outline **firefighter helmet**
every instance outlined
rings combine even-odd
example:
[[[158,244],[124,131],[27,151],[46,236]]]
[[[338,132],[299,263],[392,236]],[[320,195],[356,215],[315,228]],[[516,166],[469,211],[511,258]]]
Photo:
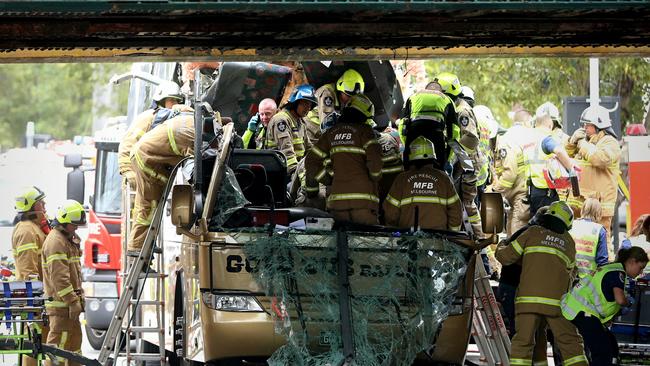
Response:
[[[434,78],[433,82],[438,83],[441,87],[443,92],[448,95],[457,96],[461,93],[461,84],[458,78],[454,73],[444,72],[439,74]]]
[[[360,73],[353,69],[347,69],[336,82],[336,89],[340,92],[351,95],[364,93],[365,83]]]
[[[474,93],[473,89],[468,86],[462,86],[460,90],[461,93],[464,97],[473,101],[475,100]]]
[[[605,108],[599,105],[595,105],[587,108],[582,112],[580,119],[580,124],[592,124],[596,126],[599,130],[610,128],[612,126],[609,111]]]
[[[553,103],[549,102],[545,102],[537,108],[536,113],[536,117],[539,118],[546,116],[550,117],[554,122],[560,123],[560,117],[559,110]]]
[[[313,86],[306,84],[302,84],[304,85],[297,86],[293,91],[290,96],[288,100],[289,103],[293,103],[302,100],[306,100],[314,104],[317,104],[317,100],[315,96],[315,92]]]
[[[175,99],[181,101],[183,100],[183,96],[180,89],[179,85],[174,82],[170,81],[164,81],[156,87],[152,100],[153,99],[157,104],[167,98]]]
[[[434,143],[422,136],[419,136],[412,141],[409,147],[409,161],[422,160],[435,160],[436,158],[434,146]]]
[[[370,99],[366,96],[362,94],[357,94],[350,97],[350,99],[345,106],[345,108],[352,108],[362,113],[365,117],[370,118],[374,117],[375,110],[374,105]]]
[[[78,202],[74,200],[66,200],[63,205],[58,208],[56,215],[56,221],[60,224],[73,224],[79,226],[86,225],[86,214],[84,209],[82,205]]]
[[[560,220],[566,227],[568,229],[572,228],[572,223],[574,215],[572,210],[569,206],[565,201],[555,201],[549,205],[545,215],[551,216],[556,218]]]
[[[20,194],[15,197],[15,208],[17,212],[21,213],[31,211],[35,203],[45,198],[45,193],[35,186],[31,186],[24,189],[21,194]]]

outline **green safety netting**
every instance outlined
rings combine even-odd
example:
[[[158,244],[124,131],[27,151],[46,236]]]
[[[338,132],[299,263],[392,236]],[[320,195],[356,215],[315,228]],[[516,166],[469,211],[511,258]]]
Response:
[[[395,237],[388,234],[350,232],[343,235],[347,241],[348,254],[347,277],[349,281],[350,325],[354,351],[351,365],[411,365],[417,354],[431,348],[440,325],[447,316],[459,283],[466,270],[467,250],[441,237],[429,234]],[[270,309],[275,322],[275,332],[285,336],[288,342],[273,354],[267,362],[271,365],[342,365],[344,360],[341,324],[336,232],[315,233],[291,231],[272,235],[253,235],[244,240],[244,252],[254,268],[253,276],[270,299]]]

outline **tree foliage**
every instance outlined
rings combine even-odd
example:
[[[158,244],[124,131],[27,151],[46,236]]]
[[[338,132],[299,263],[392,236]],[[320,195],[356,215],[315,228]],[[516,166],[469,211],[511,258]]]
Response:
[[[2,86],[0,93],[0,129],[4,132],[0,136],[0,145],[4,148],[21,145],[27,121],[35,121],[36,133],[50,134],[56,139],[69,139],[75,135],[86,135],[91,133],[93,121],[98,117],[119,115],[121,111],[120,105],[126,103],[128,88],[116,88],[115,93],[109,93],[110,103],[115,106],[115,110],[101,107],[105,102],[99,103],[99,109],[93,97],[97,87],[106,85],[112,74],[125,72],[130,69],[130,64],[107,64],[78,63],[74,64],[10,64],[0,65],[0,82]]]
[[[589,96],[589,58],[481,58],[479,59],[454,59],[430,60],[425,63],[427,74],[431,79],[437,72],[448,71],[457,73],[463,85],[471,86],[475,92],[476,103],[487,105],[503,125],[507,126],[511,123],[507,115],[515,104],[520,104],[533,113],[538,106],[548,100],[561,107],[563,98],[569,96]],[[600,58],[600,96],[620,96],[622,124],[643,122],[645,106],[642,98],[650,87],[650,64],[642,58]]]

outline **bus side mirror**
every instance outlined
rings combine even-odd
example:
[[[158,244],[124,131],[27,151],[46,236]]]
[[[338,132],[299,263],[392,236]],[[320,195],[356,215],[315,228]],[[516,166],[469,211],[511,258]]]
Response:
[[[81,154],[75,153],[66,154],[64,158],[64,167],[68,168],[72,168],[72,171],[68,172],[67,177],[67,183],[66,187],[67,193],[67,199],[73,199],[83,204],[85,192],[85,178],[83,170],[80,168],[82,164],[82,158]]]
[[[483,193],[481,199],[481,211],[482,229],[485,234],[498,234],[502,232],[504,228],[504,203],[502,195],[499,193]]]
[[[184,184],[182,185],[175,185],[172,190],[171,203],[171,220],[173,225],[180,229],[187,229],[193,222],[194,197],[194,193],[191,185]]]

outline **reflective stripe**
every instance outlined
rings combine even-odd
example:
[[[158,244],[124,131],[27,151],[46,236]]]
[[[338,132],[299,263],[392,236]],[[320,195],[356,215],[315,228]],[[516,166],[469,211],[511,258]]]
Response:
[[[70,259],[71,262],[76,262],[80,263],[81,261],[81,257],[79,256],[74,256],[70,257]]]
[[[378,203],[380,198],[372,194],[356,193],[347,193],[345,194],[332,194],[328,197],[328,201],[352,200],[366,200]]]
[[[59,348],[63,350],[67,349],[65,347],[68,339],[68,331],[62,331],[61,335],[61,339],[59,344]],[[63,363],[66,360],[62,357],[57,357],[58,360]]]
[[[468,217],[469,222],[472,223],[477,223],[481,221],[481,218],[479,214],[478,213],[474,215]]]
[[[151,177],[160,181],[165,184],[167,183],[168,179],[168,178],[158,173],[154,170],[149,167],[145,164],[144,163],[141,158],[138,151],[135,151],[134,156],[135,159],[138,167],[144,172]]]
[[[302,188],[307,192],[319,192],[319,187],[312,187],[306,186]]]
[[[512,188],[514,184],[514,182],[511,182],[504,179],[500,180],[497,182],[504,188]]]
[[[357,147],[349,146],[351,147],[343,146],[335,146],[337,147],[332,147],[330,151],[330,154],[343,153],[352,153],[361,154],[365,155],[366,153],[364,149]]]
[[[321,181],[325,176],[327,173],[326,169],[324,168],[323,168],[316,174],[315,178],[317,181]]]
[[[59,291],[57,291],[57,295],[60,297],[63,297],[68,294],[73,292],[74,290],[72,286],[72,285],[69,286]]]
[[[581,311],[599,318],[602,324],[608,321],[619,311],[620,307],[615,301],[608,301],[602,292],[600,287],[604,276],[612,272],[620,272],[623,276],[624,270],[622,263],[611,263],[598,268],[595,272],[591,272],[590,275],[583,277],[577,285],[567,294],[562,298],[562,313],[568,319],[573,319]],[[625,284],[627,284],[627,277],[625,277]]]
[[[173,152],[177,155],[182,156],[181,152],[178,150],[174,136],[174,132],[173,127],[171,124],[167,124],[167,133],[170,146]]]
[[[379,143],[378,142],[377,140],[373,139],[370,140],[363,145],[363,149],[367,149],[370,145],[375,144]]]
[[[547,366],[548,364],[548,362],[546,361],[533,361],[533,366]]]
[[[18,247],[13,250],[15,256],[25,251],[32,250],[39,252],[39,248],[38,245],[35,243],[27,243],[25,244],[19,245]]]
[[[287,166],[290,167],[296,165],[297,165],[298,161],[296,156],[292,156],[292,157],[287,159]]]
[[[532,360],[530,359],[524,359],[514,358],[510,358],[510,364],[513,365],[518,365],[529,366],[532,364]]]
[[[400,207],[400,201],[399,201],[394,198],[389,194],[386,198],[386,202],[387,202],[396,207]]]
[[[541,253],[554,255],[562,259],[565,263],[567,268],[573,268],[576,264],[571,260],[561,251],[555,248],[544,246],[532,246],[524,248],[524,255],[532,253]]]
[[[68,256],[64,253],[54,253],[53,255],[47,256],[44,262],[45,265],[49,265],[51,263],[56,260],[65,261],[66,263],[69,259]]]
[[[380,172],[371,172],[370,175],[371,177],[375,177],[375,178],[383,176],[382,175],[382,170],[378,171]]]
[[[560,306],[560,300],[542,297],[526,296],[522,296],[520,297],[516,297],[515,302],[516,303],[527,303],[542,304],[554,306]]]
[[[382,162],[387,163],[385,162],[397,161],[401,161],[401,155],[397,154],[393,154],[386,156],[382,157]]]
[[[458,226],[452,226],[449,228],[453,231],[460,231],[461,227],[460,225]]]
[[[564,360],[563,364],[566,366],[569,366],[578,363],[588,363],[588,361],[585,355],[579,355],[566,359],[568,360]]]
[[[311,151],[313,152],[320,157],[323,158],[327,157],[328,155],[317,147],[316,146],[312,146]]]
[[[46,301],[45,307],[57,308],[64,308],[68,307],[67,303],[60,301],[52,300],[54,301]]]
[[[511,242],[511,244],[514,250],[520,255],[523,253],[523,249],[520,244],[519,244],[517,240],[515,240]]]
[[[397,167],[384,168],[380,171],[385,174],[396,173],[402,172],[404,170],[402,166],[395,166]]]
[[[449,205],[454,203],[458,201],[459,197],[455,195],[449,198],[445,198],[436,196],[415,196],[404,198],[399,201],[389,195],[388,194],[387,198],[394,206],[399,207],[415,203],[428,203],[445,205]]]

